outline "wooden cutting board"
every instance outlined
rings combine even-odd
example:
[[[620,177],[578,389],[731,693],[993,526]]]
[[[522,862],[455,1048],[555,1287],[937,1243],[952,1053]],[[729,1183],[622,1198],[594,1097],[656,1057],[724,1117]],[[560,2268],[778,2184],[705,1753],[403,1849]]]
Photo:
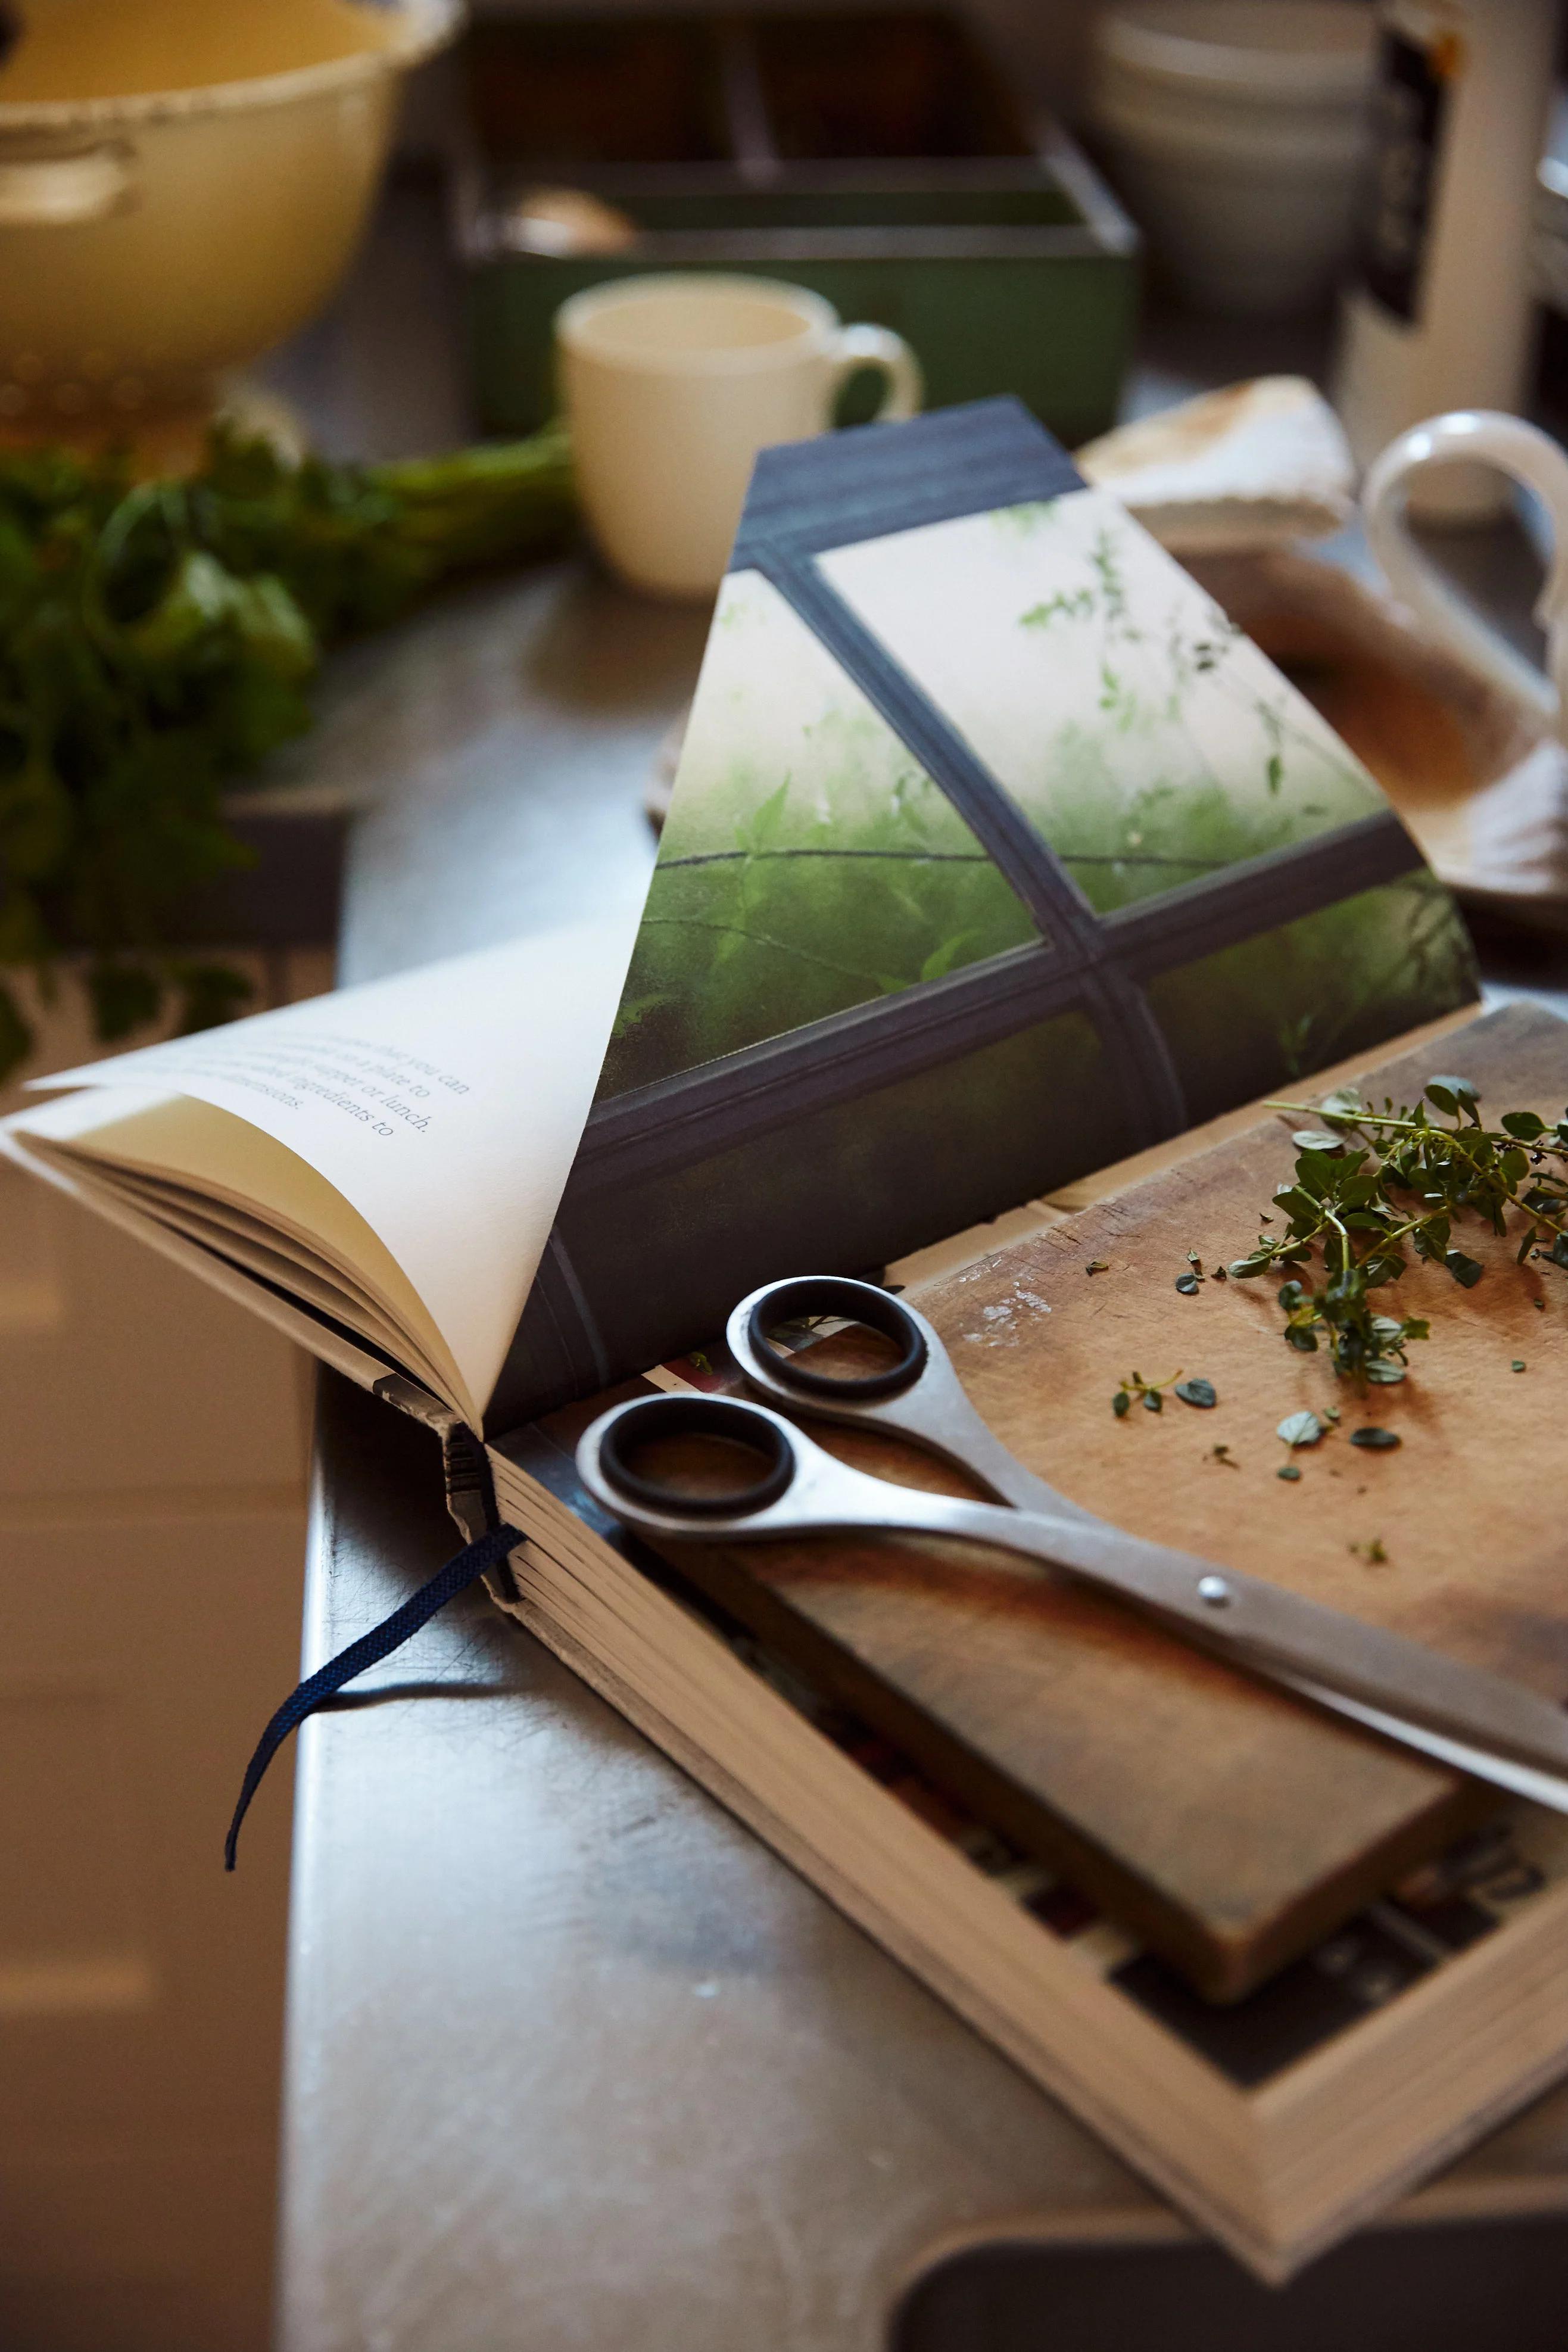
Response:
[[[1293,1160],[1287,1119],[1271,1119],[918,1292],[979,1412],[1008,1446],[1066,1496],[1137,1533],[1184,1547],[1511,1675],[1553,1698],[1568,1695],[1568,1556],[1558,1475],[1568,1413],[1568,1273],[1514,1255],[1478,1226],[1454,1236],[1488,1271],[1472,1291],[1425,1267],[1384,1297],[1434,1323],[1406,1384],[1358,1398],[1326,1362],[1286,1349],[1274,1281],[1206,1283],[1189,1298],[1174,1288],[1194,1249],[1206,1268],[1242,1253]],[[1219,1665],[1070,1582],[957,1546],[883,1538],[671,1551],[680,1569],[916,1758],[925,1769],[1022,1847],[1053,1864],[1221,2000],[1239,1997],[1499,1801],[1495,1793]],[[1491,1115],[1527,1106],[1556,1119],[1568,1099],[1568,1024],[1511,1008],[1366,1076],[1365,1092],[1410,1101],[1437,1072],[1469,1076]],[[965,1485],[910,1448],[819,1423],[812,1433],[841,1458],[908,1484],[962,1493]],[[1111,1399],[1126,1373],[1163,1378],[1179,1369],[1214,1382],[1218,1405],[1113,1415]],[[1312,1451],[1290,1454],[1274,1432],[1291,1411],[1333,1405],[1343,1422]],[[1397,1451],[1353,1449],[1350,1433],[1373,1422],[1400,1433]]]

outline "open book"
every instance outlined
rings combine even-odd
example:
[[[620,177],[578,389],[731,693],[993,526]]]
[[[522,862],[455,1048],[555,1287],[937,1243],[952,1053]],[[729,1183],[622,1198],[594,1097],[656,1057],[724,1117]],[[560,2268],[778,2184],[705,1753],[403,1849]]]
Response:
[[[1254,1900],[1257,1932],[1243,1960],[1220,1964],[1225,1888],[1164,1890],[1148,1827],[1074,1811],[1074,1769],[963,1769],[969,1814],[1002,1788],[1007,1817],[942,1832],[958,1737],[916,1741],[932,1793],[901,1817],[801,1658],[755,1636],[779,1612],[727,1602],[607,1526],[576,1486],[564,1437],[611,1383],[647,1372],[665,1387],[712,1377],[710,1343],[737,1297],[775,1275],[878,1270],[1087,1176],[1330,1066],[1370,1067],[1389,1042],[1474,1003],[1470,950],[1453,908],[1367,774],[1318,716],[1166,555],[1012,403],[998,402],[763,453],[716,617],[643,920],[559,932],[62,1075],[0,1134],[8,1154],[261,1311],[346,1374],[436,1426],[486,1438],[502,1515],[529,1538],[492,1590],[832,1895],[1261,2267],[1277,2274],[1568,2061],[1568,2020],[1539,1989],[1557,1913],[1535,1913],[1528,1963],[1457,1961],[1469,2008],[1420,2012],[1469,2036],[1474,2063],[1400,2095],[1415,2048],[1408,2011],[1369,2071],[1383,2120],[1358,2143],[1357,2054],[1312,2053],[1243,2107],[1205,2092],[1203,2036],[1145,2001],[1135,2019],[1101,1987],[1138,1942],[1196,1984],[1257,1998],[1398,1874],[1440,1856],[1475,1817],[1456,1778],[1336,1727],[1323,1765],[1350,1771],[1371,1827],[1358,1842],[1316,1835],[1294,1881]],[[1100,1919],[1093,1993],[963,1874],[986,1836],[1060,1913]],[[1297,1701],[1251,1693],[1259,1733],[1248,1790],[1282,1792],[1254,1843],[1322,1807]],[[954,1264],[979,1263],[1008,1224],[961,1246]],[[890,1544],[884,1579],[918,1578],[919,1564]],[[855,1667],[858,1699],[890,1681]]]
[[[634,939],[593,928],[509,947],[48,1078],[77,1099],[12,1121],[9,1143],[142,1226],[182,1238],[267,1310],[300,1309],[299,1336],[362,1379],[349,1342],[487,1437],[711,1334],[737,1297],[774,1273],[872,1268],[1473,999],[1470,950],[1456,912],[1369,775],[1303,699],[1106,492],[1092,488],[1017,403],[998,401],[763,453],[720,598],[645,913]]]
[[[628,921],[554,932],[255,1016],[225,1028],[51,1076],[48,1087],[79,1089],[9,1121],[10,1148],[102,1211],[179,1255],[365,1385],[396,1375],[425,1400],[430,1417],[483,1428],[583,1129],[635,928]]]

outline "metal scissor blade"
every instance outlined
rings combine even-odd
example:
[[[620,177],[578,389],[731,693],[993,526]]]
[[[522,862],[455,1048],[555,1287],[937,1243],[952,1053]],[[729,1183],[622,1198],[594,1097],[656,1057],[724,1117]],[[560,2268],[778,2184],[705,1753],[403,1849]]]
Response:
[[[1466,1744],[1424,1726],[1375,1708],[1339,1692],[1293,1677],[1279,1678],[1305,1696],[1389,1738],[1431,1756],[1434,1759],[1563,1813],[1568,1814],[1568,1779]]]
[[[950,1538],[1062,1570],[1116,1597],[1232,1665],[1292,1690],[1375,1731],[1456,1768],[1568,1813],[1568,1713],[1524,1685],[1271,1583],[1071,1511],[1016,1508],[928,1493],[869,1475],[827,1454],[775,1410],[735,1399],[664,1397],[636,1399],[609,1410],[581,1437],[578,1471],[595,1497],[642,1532],[705,1541],[781,1540],[807,1534],[865,1530]],[[740,1489],[700,1498],[674,1493],[638,1466],[637,1442],[696,1431],[734,1440],[756,1460],[757,1475]]]
[[[1146,1611],[1240,1668],[1303,1690],[1365,1720],[1380,1715],[1388,1737],[1402,1738],[1414,1727],[1475,1754],[1568,1783],[1568,1716],[1554,1704],[1511,1680],[1242,1572],[1140,1538],[1101,1521],[1018,1511],[900,1491],[898,1500],[883,1502],[883,1523],[965,1537],[1051,1562]],[[878,1483],[851,1473],[868,1507]],[[1498,1778],[1479,1760],[1463,1768]]]

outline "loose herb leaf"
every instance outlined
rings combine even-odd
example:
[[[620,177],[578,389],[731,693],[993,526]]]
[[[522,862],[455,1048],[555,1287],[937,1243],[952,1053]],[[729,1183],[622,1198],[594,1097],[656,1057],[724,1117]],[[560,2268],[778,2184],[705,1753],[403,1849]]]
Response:
[[[1179,1394],[1182,1375],[1179,1369],[1163,1381],[1148,1381],[1135,1370],[1124,1379],[1112,1401],[1113,1411],[1118,1418],[1125,1419],[1134,1401],[1141,1401],[1146,1410],[1157,1413],[1163,1410],[1163,1391],[1175,1387]],[[1196,1385],[1207,1387],[1207,1383],[1199,1382]]]
[[[1178,1293],[1187,1296],[1197,1296],[1200,1286],[1198,1278],[1194,1273],[1188,1272],[1176,1278],[1175,1286]]]
[[[1350,1441],[1353,1445],[1366,1450],[1390,1450],[1399,1446],[1403,1441],[1397,1433],[1385,1428],[1377,1426],[1364,1426],[1352,1432]]]
[[[1310,1446],[1319,1442],[1323,1434],[1323,1427],[1315,1413],[1303,1410],[1288,1416],[1278,1425],[1276,1435],[1284,1443],[1293,1448]]]
[[[1218,1393],[1212,1383],[1203,1378],[1195,1378],[1176,1382],[1174,1392],[1177,1398],[1190,1406],[1207,1410],[1214,1407],[1218,1402]]]
[[[1281,1466],[1275,1474],[1279,1479],[1289,1482],[1297,1482],[1301,1479],[1302,1474],[1299,1466],[1292,1463]]]

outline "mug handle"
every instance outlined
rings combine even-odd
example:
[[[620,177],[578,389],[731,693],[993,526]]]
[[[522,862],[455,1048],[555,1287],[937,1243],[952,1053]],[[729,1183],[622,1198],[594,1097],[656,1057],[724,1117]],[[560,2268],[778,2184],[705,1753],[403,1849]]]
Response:
[[[834,341],[834,366],[829,398],[830,416],[845,383],[854,373],[870,366],[883,374],[886,386],[883,400],[872,422],[905,421],[920,412],[925,389],[923,371],[912,348],[896,332],[873,324],[860,323],[842,328]]]
[[[1368,541],[1396,593],[1436,637],[1469,666],[1497,681],[1553,729],[1562,729],[1568,708],[1568,455],[1547,435],[1521,419],[1501,413],[1469,411],[1445,415],[1413,427],[1397,437],[1371,466],[1363,489],[1362,509]],[[1499,635],[1480,623],[1443,582],[1412,541],[1396,491],[1407,477],[1427,463],[1457,460],[1490,462],[1535,492],[1546,508],[1552,531],[1552,559],[1534,614],[1548,640],[1548,677],[1544,678]]]

